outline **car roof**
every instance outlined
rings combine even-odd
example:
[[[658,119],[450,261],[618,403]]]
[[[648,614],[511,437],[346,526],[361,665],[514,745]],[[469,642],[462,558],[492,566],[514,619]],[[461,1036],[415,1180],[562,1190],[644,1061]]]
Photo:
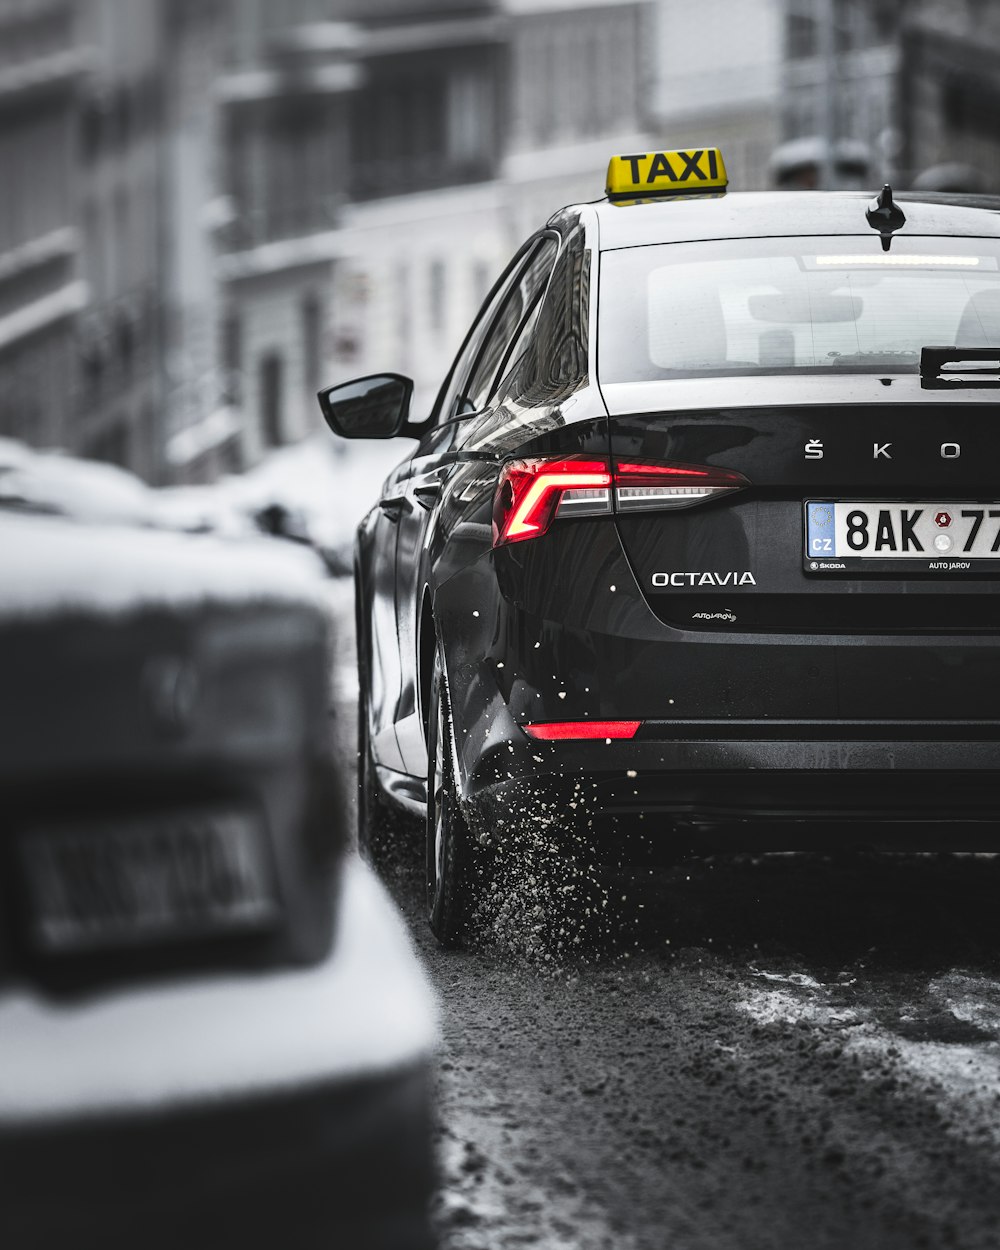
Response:
[[[851,235],[871,237],[876,233],[866,220],[865,211],[876,192],[745,192],[614,202],[606,199],[574,208],[585,219],[591,212],[596,218],[600,251],[673,242],[786,236]],[[919,236],[968,237],[1000,237],[1000,197],[899,193],[895,197],[906,215],[906,224],[894,237]]]

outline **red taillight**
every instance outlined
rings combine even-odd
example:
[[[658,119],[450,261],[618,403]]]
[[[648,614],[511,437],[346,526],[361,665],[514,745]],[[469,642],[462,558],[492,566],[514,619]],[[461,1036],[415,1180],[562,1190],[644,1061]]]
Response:
[[[612,478],[606,461],[570,457],[557,460],[526,460],[509,462],[502,468],[494,500],[493,521],[493,546],[541,536],[546,532],[558,512],[565,514],[592,515],[611,512],[610,487]]]
[[[634,737],[642,722],[635,720],[589,721],[543,723],[527,724],[522,727],[527,735],[535,739],[545,741],[591,739],[626,739]]]
[[[615,471],[615,499],[618,510],[624,512],[688,507],[749,486],[749,481],[741,473],[707,466],[695,466],[683,464],[653,464],[619,463]]]
[[[541,536],[547,531],[556,517],[593,516],[621,512],[688,507],[743,488],[751,483],[741,474],[730,470],[680,464],[619,463],[612,472],[609,461],[574,457],[510,461],[502,467],[495,495],[493,514],[493,546],[498,546]]]

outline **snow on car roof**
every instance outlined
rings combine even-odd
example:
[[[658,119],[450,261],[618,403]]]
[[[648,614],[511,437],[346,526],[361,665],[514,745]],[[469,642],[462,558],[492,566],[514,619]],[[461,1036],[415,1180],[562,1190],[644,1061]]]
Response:
[[[147,607],[188,606],[204,602],[308,602],[325,608],[322,564],[312,552],[271,538],[238,540],[111,525],[81,525],[65,518],[0,510],[0,618],[48,616],[60,612],[119,615]]]
[[[0,501],[18,503],[48,511],[70,515],[80,520],[148,524],[153,522],[155,493],[133,474],[114,465],[50,452],[36,452],[12,440],[0,440]]]

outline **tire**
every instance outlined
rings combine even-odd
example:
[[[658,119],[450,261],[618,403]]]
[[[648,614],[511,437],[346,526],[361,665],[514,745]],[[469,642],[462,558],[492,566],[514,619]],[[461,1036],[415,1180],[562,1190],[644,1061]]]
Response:
[[[428,923],[439,943],[448,949],[460,945],[467,932],[480,892],[480,880],[475,871],[474,855],[475,841],[461,812],[454,769],[451,712],[439,649],[435,654],[429,701],[428,734],[428,767],[426,837],[426,894]]]

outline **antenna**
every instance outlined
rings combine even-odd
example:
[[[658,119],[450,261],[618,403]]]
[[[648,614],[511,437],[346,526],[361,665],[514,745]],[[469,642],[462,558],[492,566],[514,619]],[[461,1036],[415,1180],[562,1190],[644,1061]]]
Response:
[[[880,231],[882,247],[887,253],[890,249],[893,232],[901,228],[906,222],[905,215],[893,199],[893,193],[890,185],[886,183],[877,197],[870,202],[866,210],[866,219],[871,227]]]

